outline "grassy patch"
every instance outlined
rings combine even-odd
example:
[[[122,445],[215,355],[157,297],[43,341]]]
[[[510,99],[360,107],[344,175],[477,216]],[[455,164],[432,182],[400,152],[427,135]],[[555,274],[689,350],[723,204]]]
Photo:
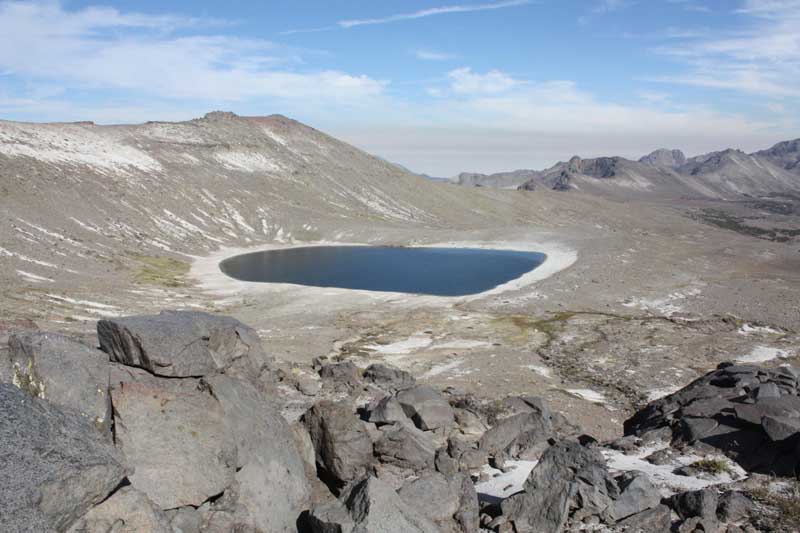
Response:
[[[715,475],[730,473],[731,471],[729,463],[723,459],[702,459],[691,464],[690,467],[696,470],[710,474]]]
[[[141,254],[132,255],[141,265],[134,275],[134,279],[136,283],[143,284],[158,285],[168,287],[181,287],[186,285],[184,277],[188,273],[190,266],[187,262],[167,257],[141,255]]]
[[[786,491],[778,492],[771,491],[765,487],[759,487],[749,491],[752,499],[768,508],[767,512],[760,515],[757,525],[773,531],[797,531],[798,524],[800,524],[800,485],[795,483],[793,487]]]
[[[693,217],[702,221],[720,228],[730,230],[742,234],[772,241],[785,243],[800,235],[800,229],[784,229],[778,228],[766,229],[747,225],[743,222],[743,218],[737,217],[727,212],[715,209],[703,209],[699,213],[695,213]]]

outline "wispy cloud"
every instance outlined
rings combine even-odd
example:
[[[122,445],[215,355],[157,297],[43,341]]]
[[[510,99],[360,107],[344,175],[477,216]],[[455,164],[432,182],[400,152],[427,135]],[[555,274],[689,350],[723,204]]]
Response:
[[[446,53],[433,50],[425,49],[416,49],[413,53],[416,58],[425,61],[445,61],[455,59],[459,56],[454,54]]]
[[[286,67],[297,62],[296,53],[265,40],[241,38],[204,32],[213,21],[175,16],[153,16],[135,13],[123,13],[114,9],[92,7],[76,10],[65,10],[58,2],[0,2],[0,71],[9,71],[31,86],[58,84],[63,88],[87,91],[126,91],[134,95],[151,95],[158,98],[208,100],[218,102],[230,102],[262,97],[358,102],[383,92],[384,82],[362,75],[354,75],[333,70],[297,71]]]
[[[490,94],[501,93],[521,84],[522,82],[501,71],[496,70],[492,70],[483,74],[473,72],[470,68],[466,67],[449,71],[448,76],[452,91],[457,94]]]
[[[280,33],[284,35],[325,31],[339,28],[346,29],[360,26],[384,24],[425,18],[440,15],[495,10],[521,6],[531,4],[534,0],[504,0],[500,1],[480,4],[467,4],[443,6],[424,9],[412,12],[395,14],[376,18],[348,19],[337,21],[335,25],[308,29],[292,29]]]
[[[670,45],[656,48],[655,52],[668,56],[688,67],[687,72],[675,75],[656,77],[656,81],[728,90],[776,98],[800,98],[800,0],[746,0],[734,11],[745,18],[746,29],[701,37],[693,34]]]

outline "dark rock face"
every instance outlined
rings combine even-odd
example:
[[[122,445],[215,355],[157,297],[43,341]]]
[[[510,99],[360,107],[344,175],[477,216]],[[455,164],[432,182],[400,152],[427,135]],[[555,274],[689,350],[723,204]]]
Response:
[[[362,383],[361,378],[361,373],[357,366],[350,361],[344,362],[327,364],[320,369],[319,374],[322,381],[323,387],[336,391],[351,392],[361,387]]]
[[[234,366],[239,367],[245,372],[260,372],[273,362],[263,350],[256,331],[233,318],[216,316],[201,312],[163,311],[157,315],[145,315],[98,321],[97,332],[101,349],[108,353],[112,360],[126,365],[141,367],[156,375],[172,377],[199,377],[222,371]]]
[[[90,421],[77,414],[64,411],[52,403],[32,397],[13,385],[0,384],[0,475],[0,487],[0,530],[8,533],[19,532],[65,530],[93,506],[101,502],[123,479],[128,472],[123,465],[121,457],[110,442],[100,438]]]
[[[321,401],[312,406],[304,415],[303,420],[308,430],[315,449],[317,463],[335,486],[340,487],[363,476],[373,459],[373,446],[363,422],[357,418],[348,405],[329,401]]]
[[[109,382],[108,355],[60,334],[34,331],[12,335],[9,339],[9,357],[11,381],[31,394],[81,414],[90,420],[101,432],[108,432],[111,420],[111,407],[108,390]]]
[[[448,477],[436,472],[428,472],[405,484],[398,492],[403,501],[435,524],[443,532],[460,533],[477,532],[479,525],[479,512],[477,495],[469,478],[463,474],[458,474]]]
[[[800,441],[800,397],[798,393],[798,370],[788,367],[767,369],[752,365],[738,365],[723,363],[718,368],[671,395],[651,403],[625,422],[625,435],[643,436],[649,433],[667,430],[675,445],[702,443],[721,450],[749,471],[782,476],[797,475],[800,471],[800,457],[797,452]]]
[[[579,519],[589,516],[607,517],[614,500],[619,494],[615,480],[609,475],[604,459],[597,449],[585,447],[573,441],[560,441],[547,449],[525,483],[523,492],[508,498],[501,503],[502,513],[513,524],[517,531],[561,531],[568,519]]]

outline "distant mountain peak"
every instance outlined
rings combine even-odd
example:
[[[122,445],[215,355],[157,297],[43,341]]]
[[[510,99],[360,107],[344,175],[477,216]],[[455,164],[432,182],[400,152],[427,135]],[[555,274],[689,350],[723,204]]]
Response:
[[[676,168],[685,164],[687,160],[686,156],[681,150],[673,149],[660,148],[639,159],[639,163],[657,167],[663,167]]]

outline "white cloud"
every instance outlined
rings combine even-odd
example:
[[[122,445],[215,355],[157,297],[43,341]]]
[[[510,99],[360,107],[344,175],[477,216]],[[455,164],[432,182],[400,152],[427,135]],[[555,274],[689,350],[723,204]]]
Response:
[[[445,61],[454,59],[458,57],[457,55],[425,49],[419,49],[414,51],[414,56],[418,59],[426,61]]]
[[[287,61],[281,49],[269,41],[198,33],[177,37],[172,31],[178,28],[198,28],[206,25],[204,21],[176,16],[154,16],[119,12],[115,9],[91,7],[76,11],[65,11],[57,2],[36,3],[0,2],[0,70],[10,71],[24,79],[59,83],[68,88],[126,90],[172,99],[193,98],[225,102],[260,97],[358,102],[382,94],[385,83],[368,77],[329,70],[309,72],[298,72],[277,68]]]
[[[497,2],[478,4],[455,5],[430,8],[409,13],[395,14],[383,17],[376,18],[356,19],[344,20],[337,22],[337,25],[343,28],[349,28],[357,26],[368,25],[383,24],[401,21],[417,19],[446,14],[494,10],[525,5],[531,3],[531,0],[508,0]]]
[[[457,94],[483,94],[500,93],[508,90],[520,84],[521,82],[502,72],[497,70],[492,70],[484,74],[475,73],[468,67],[451,70],[448,74],[452,91]]]
[[[689,67],[688,73],[658,77],[658,81],[729,90],[775,98],[800,97],[800,7],[800,0],[746,0],[737,11],[749,23],[746,30],[698,38],[694,35],[674,45],[658,48],[654,50],[684,63]]]

